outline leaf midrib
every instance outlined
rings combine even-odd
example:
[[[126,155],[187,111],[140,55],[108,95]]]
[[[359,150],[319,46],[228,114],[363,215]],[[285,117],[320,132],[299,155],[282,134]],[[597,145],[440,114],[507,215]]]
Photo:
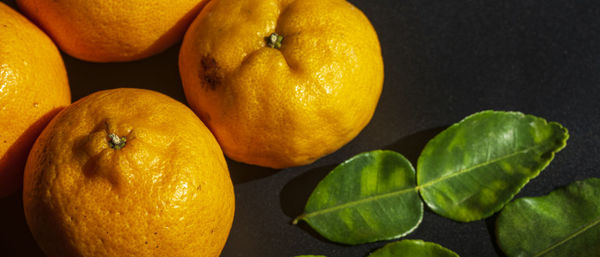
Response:
[[[417,187],[413,187],[411,188],[406,188],[398,191],[388,192],[389,193],[375,195],[360,199],[356,201],[351,201],[343,204],[337,205],[319,210],[301,215],[294,220],[294,223],[301,219],[305,219],[316,216],[335,211],[341,209],[354,206],[359,205],[366,202],[375,201],[381,199],[394,197],[400,195],[407,193],[411,191],[417,191]]]
[[[294,220],[293,223],[297,223],[297,221],[301,219],[305,219],[316,216],[331,212],[340,209],[355,206],[367,202],[385,198],[392,197],[406,193],[412,191],[417,191],[432,185],[451,178],[468,172],[475,169],[521,154],[525,153],[534,149],[541,146],[539,145],[535,145],[530,147],[487,161],[478,164],[458,171],[447,176],[441,177],[435,180],[433,180],[424,184],[415,186],[415,187],[373,196],[368,197],[342,204],[312,212],[301,215]]]
[[[516,152],[511,153],[491,160],[486,161],[470,167],[459,170],[449,175],[441,177],[418,186],[417,187],[419,190],[433,185],[445,180],[458,176],[487,165],[507,159],[517,155],[525,153],[541,146],[542,145],[536,145],[529,147]]]
[[[532,257],[539,257],[545,254],[562,245],[574,238],[597,225],[600,224],[600,218],[599,218],[594,221],[588,224],[587,224],[576,231],[567,236],[566,238],[551,245],[543,250],[539,252],[535,255]]]

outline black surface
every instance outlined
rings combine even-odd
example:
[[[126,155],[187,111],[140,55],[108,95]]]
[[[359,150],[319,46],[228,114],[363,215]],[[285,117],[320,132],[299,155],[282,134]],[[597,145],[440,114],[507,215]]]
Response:
[[[378,108],[371,122],[356,139],[338,151],[310,165],[278,171],[228,161],[235,185],[236,199],[236,214],[233,228],[221,257],[248,256],[281,257],[305,254],[321,254],[331,257],[363,257],[386,242],[354,246],[345,246],[327,242],[304,225],[293,226],[290,221],[301,212],[308,196],[318,181],[338,163],[358,153],[376,149],[392,149],[406,155],[413,163],[426,142],[444,128],[470,114],[488,109],[521,111],[559,122],[569,129],[571,136],[566,147],[544,171],[521,191],[517,197],[546,194],[557,187],[590,177],[600,177],[600,101],[600,1],[517,0],[512,1],[350,0],[370,18],[380,37],[385,65],[385,84]],[[101,89],[124,87],[148,88],[163,92],[185,103],[177,69],[178,45],[161,54],[138,62],[115,64],[92,64],[64,56],[69,75],[74,100]],[[463,257],[503,256],[494,243],[494,217],[479,222],[459,223],[440,217],[427,210],[419,228],[407,237],[435,242],[455,251]],[[25,224],[19,195],[0,200],[0,256],[43,256],[35,244]]]

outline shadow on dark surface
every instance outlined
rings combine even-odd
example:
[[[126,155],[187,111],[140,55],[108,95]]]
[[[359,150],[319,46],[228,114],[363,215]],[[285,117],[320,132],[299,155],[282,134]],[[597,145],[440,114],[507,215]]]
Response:
[[[293,225],[298,227],[304,231],[314,238],[322,242],[329,244],[334,244],[340,246],[345,246],[345,245],[335,242],[329,240],[325,238],[309,226],[308,223],[307,223],[303,221],[299,221],[297,224]]]
[[[283,212],[289,217],[293,219],[302,214],[306,203],[311,193],[322,179],[338,165],[329,165],[310,170],[293,179],[285,185],[280,194],[280,204]],[[415,165],[419,155],[429,140],[430,140],[447,127],[438,127],[421,131],[405,137],[399,140],[393,144],[383,148],[399,152]],[[330,243],[330,241],[324,238],[311,228],[305,222],[299,222],[298,226],[319,240]]]
[[[427,143],[437,135],[449,127],[447,126],[442,126],[421,131],[405,137],[399,140],[393,144],[385,148],[391,150],[396,151],[402,154],[414,165],[415,169],[417,168],[417,160]],[[485,219],[486,226],[495,251],[499,257],[507,257],[498,246],[496,242],[495,229],[495,221],[498,213],[493,216]],[[425,201],[423,201],[425,211],[434,215],[439,215],[432,210],[431,210]]]
[[[240,184],[251,181],[267,177],[272,175],[280,171],[279,170],[263,167],[242,163],[226,158],[227,163],[231,178],[234,185]]]
[[[498,255],[500,257],[507,257],[500,248],[497,243],[496,233],[496,221],[498,214],[499,213],[497,213],[492,216],[486,219],[485,220],[486,226],[495,251]]]
[[[0,209],[2,213],[2,219],[0,219],[0,247],[0,256],[12,256],[43,257],[45,256],[41,250],[37,245],[28,227],[25,219],[22,201],[22,196],[20,192],[0,199]]]
[[[156,55],[140,60],[131,62],[111,63],[96,63],[84,61],[74,58],[63,53],[63,58],[67,71],[72,94],[73,101],[81,98],[97,91],[102,90],[125,87],[130,88],[140,88],[158,91],[171,97],[181,102],[186,103],[186,101],[179,75],[178,64],[178,56],[180,45],[177,44]]]
[[[447,128],[447,126],[432,128],[420,131],[408,136],[404,137],[392,144],[388,146],[384,147],[384,149],[391,150],[398,152],[405,156],[411,163],[416,168],[418,158],[426,144],[438,134]]]
[[[307,171],[293,179],[285,185],[280,194],[280,203],[283,213],[289,217],[290,217],[290,221],[300,215],[304,212],[304,208],[309,197],[318,184],[327,174],[334,169],[338,165],[329,165],[320,167]],[[320,235],[315,231],[309,227],[307,223],[301,221],[296,225],[315,238],[324,242],[331,243],[331,242]]]
[[[280,202],[283,212],[289,217],[293,219],[302,214],[306,203],[310,195],[317,185],[328,173],[334,169],[337,165],[329,165],[327,166],[319,167],[305,172],[299,176],[296,177],[285,185],[280,194]]]

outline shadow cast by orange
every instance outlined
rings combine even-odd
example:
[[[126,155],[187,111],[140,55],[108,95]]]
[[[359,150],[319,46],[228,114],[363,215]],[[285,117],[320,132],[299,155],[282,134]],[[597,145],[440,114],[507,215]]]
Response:
[[[44,257],[45,255],[36,243],[30,231],[26,222],[24,213],[21,193],[15,193],[7,197],[0,199],[0,229],[0,252],[2,256],[29,257]]]
[[[24,169],[28,154],[32,146],[39,135],[53,117],[61,111],[64,107],[59,107],[48,112],[36,121],[11,145],[3,156],[0,156],[0,198],[13,193],[22,187]]]
[[[280,170],[268,168],[242,163],[226,158],[227,163],[231,178],[234,185],[240,184],[270,176],[280,171]]]

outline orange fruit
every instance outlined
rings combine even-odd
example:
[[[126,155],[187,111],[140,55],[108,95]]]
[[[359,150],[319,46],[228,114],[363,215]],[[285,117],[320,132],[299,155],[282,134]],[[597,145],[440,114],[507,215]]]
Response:
[[[114,89],[94,93],[77,101],[58,114],[44,130],[32,148],[25,170],[23,197],[26,220],[38,244],[48,256],[137,256],[192,256],[217,257],[223,248],[233,221],[234,207],[234,193],[226,162],[217,141],[196,115],[184,105],[160,93],[139,89]]]
[[[22,186],[23,171],[28,153],[35,139],[50,120],[61,108],[70,104],[71,99],[67,76],[62,59],[55,45],[43,32],[21,15],[3,3],[0,3],[0,165],[0,197],[13,193]]]
[[[153,1],[141,0],[16,0],[17,4],[24,13],[46,30],[57,43],[61,49],[70,55],[83,60],[98,62],[107,62],[128,61],[140,59],[153,55],[164,50],[179,41],[190,23],[207,0],[157,0]]]
[[[375,30],[362,12],[344,0],[212,0],[201,12],[186,33],[180,52],[179,67],[185,93],[188,103],[214,133],[227,156],[237,161],[275,168],[282,168],[307,164],[338,149],[356,136],[370,120],[374,112],[382,89],[383,79],[383,64],[379,42]]]

